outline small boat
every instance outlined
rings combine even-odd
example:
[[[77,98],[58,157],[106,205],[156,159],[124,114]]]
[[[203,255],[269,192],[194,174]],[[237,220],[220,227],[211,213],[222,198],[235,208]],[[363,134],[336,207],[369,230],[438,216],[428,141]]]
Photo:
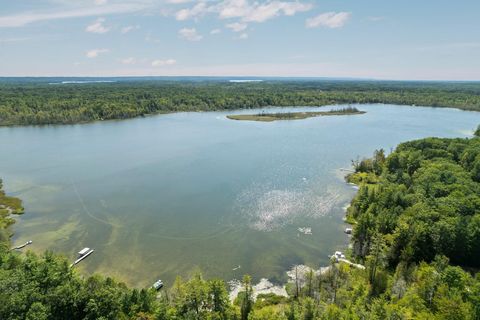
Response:
[[[297,229],[299,230],[298,231],[306,235],[312,235],[312,229],[309,227],[301,227]]]
[[[352,228],[346,228],[344,232],[347,234],[352,234]]]
[[[158,291],[159,290],[164,286],[163,281],[159,279],[160,280],[158,280],[152,285],[152,289],[153,288]]]
[[[80,256],[83,256],[88,252],[90,251],[90,248],[86,247],[84,248],[78,252],[79,257]]]

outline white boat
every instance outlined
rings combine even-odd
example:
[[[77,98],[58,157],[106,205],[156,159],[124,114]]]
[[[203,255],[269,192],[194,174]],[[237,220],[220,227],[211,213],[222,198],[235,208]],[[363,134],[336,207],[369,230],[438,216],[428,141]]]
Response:
[[[297,229],[299,230],[298,231],[306,235],[312,235],[312,229],[309,227],[301,227]]]
[[[78,252],[78,255],[81,256],[85,255],[86,253],[90,251],[90,248],[86,247],[84,248]]]
[[[159,290],[164,286],[163,281],[159,279],[159,280],[156,281],[152,286],[154,289],[158,291]]]

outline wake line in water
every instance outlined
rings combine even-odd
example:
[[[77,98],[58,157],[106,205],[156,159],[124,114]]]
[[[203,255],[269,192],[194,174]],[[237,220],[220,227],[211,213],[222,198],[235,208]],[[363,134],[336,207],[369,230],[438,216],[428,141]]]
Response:
[[[172,240],[181,240],[185,241],[194,240],[205,240],[212,239],[227,233],[232,230],[234,231],[232,233],[240,231],[238,230],[234,230],[235,226],[231,226],[209,235],[198,237],[187,237],[169,236],[158,234],[157,233],[153,234],[148,234],[148,236],[158,238]]]
[[[76,186],[75,182],[72,180],[71,179],[71,183],[74,191],[78,199],[82,206],[85,213],[91,218],[108,225],[110,226],[121,227],[121,226],[115,224],[102,219],[93,215],[87,207]]]

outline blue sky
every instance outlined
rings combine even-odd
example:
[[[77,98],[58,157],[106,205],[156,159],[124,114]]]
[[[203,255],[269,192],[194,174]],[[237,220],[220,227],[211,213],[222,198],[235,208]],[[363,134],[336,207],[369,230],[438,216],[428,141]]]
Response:
[[[390,1],[380,0],[275,0],[70,0],[0,0],[0,76],[167,76],[171,75],[238,76],[299,76],[395,79],[480,80],[480,0],[415,0]]]

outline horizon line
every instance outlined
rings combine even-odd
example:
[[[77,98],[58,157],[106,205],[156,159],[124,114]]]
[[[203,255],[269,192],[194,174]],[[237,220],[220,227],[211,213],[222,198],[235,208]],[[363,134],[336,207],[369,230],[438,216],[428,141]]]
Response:
[[[14,76],[0,76],[0,79],[7,79],[11,78],[18,79],[31,79],[64,78],[77,78],[81,79],[90,78],[98,79],[113,78],[117,79],[128,78],[133,78],[137,79],[146,78],[211,78],[226,79],[230,78],[237,79],[239,78],[244,79],[266,79],[270,80],[275,79],[294,79],[329,80],[352,81],[370,81],[415,82],[480,82],[480,78],[476,80],[460,79],[410,79],[406,78],[402,79],[386,78],[356,77],[339,77],[317,76],[254,76],[256,75],[249,76],[231,75],[227,76],[203,75],[132,75],[110,76],[97,76],[99,75],[85,76],[76,75],[68,76],[64,75],[60,76],[49,75],[35,76],[16,75]]]

